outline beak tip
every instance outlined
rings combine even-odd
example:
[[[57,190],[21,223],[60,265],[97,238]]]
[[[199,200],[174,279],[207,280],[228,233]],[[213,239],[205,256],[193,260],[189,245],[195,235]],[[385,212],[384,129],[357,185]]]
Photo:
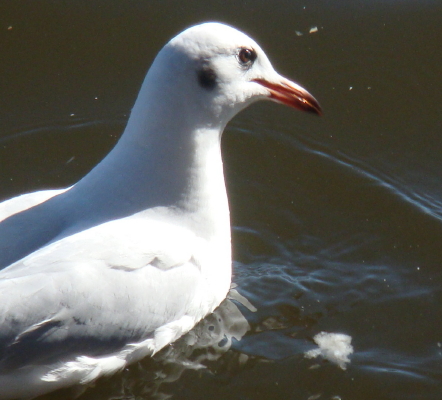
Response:
[[[323,116],[323,112],[321,107],[317,101],[312,95],[305,91],[303,100],[297,103],[287,104],[302,111],[319,116]]]
[[[306,111],[312,114],[314,114],[318,116],[323,116],[323,111],[320,105],[318,103],[311,107],[307,110]]]
[[[270,82],[262,78],[260,79],[254,79],[254,82],[258,83],[268,89],[270,93],[269,98],[275,101],[306,112],[320,116],[323,115],[322,109],[317,100],[307,91],[298,85],[282,77],[281,82]]]

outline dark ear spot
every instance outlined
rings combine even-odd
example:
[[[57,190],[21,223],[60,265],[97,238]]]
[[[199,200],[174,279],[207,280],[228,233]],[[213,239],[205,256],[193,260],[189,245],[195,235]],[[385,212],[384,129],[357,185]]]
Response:
[[[212,90],[216,87],[217,83],[217,77],[215,72],[209,65],[205,64],[204,63],[197,71],[198,82],[201,87],[208,90]]]

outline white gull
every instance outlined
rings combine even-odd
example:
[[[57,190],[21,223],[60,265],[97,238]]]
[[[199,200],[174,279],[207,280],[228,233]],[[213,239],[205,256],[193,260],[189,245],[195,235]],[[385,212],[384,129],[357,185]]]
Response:
[[[155,353],[184,334],[221,303],[229,289],[231,278],[230,225],[220,146],[221,135],[228,121],[244,108],[257,100],[270,99],[302,110],[320,114],[319,104],[306,90],[276,73],[262,49],[251,38],[231,27],[217,23],[206,23],[189,28],[171,40],[158,54],[145,79],[123,135],[111,153],[80,181],[68,189],[33,193],[17,197],[0,204],[0,278],[0,399],[32,397],[75,384],[87,384],[101,376],[111,374],[144,357]]]

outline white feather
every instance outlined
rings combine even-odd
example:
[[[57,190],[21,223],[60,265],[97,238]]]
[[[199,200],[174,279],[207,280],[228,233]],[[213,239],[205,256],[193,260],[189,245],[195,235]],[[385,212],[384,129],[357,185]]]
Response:
[[[246,35],[226,25],[209,23],[190,28],[171,40],[158,54],[144,81],[123,136],[108,156],[80,181],[68,189],[45,191],[23,195],[0,204],[0,274],[0,355],[0,399],[37,396],[66,386],[89,383],[101,376],[111,374],[148,355],[152,355],[190,330],[195,324],[218,306],[228,293],[231,277],[231,260],[229,210],[224,180],[220,142],[222,133],[228,121],[241,110],[256,100],[270,98],[279,84],[282,92],[276,101],[290,103],[289,92],[293,89],[293,103],[306,107],[302,97],[311,95],[278,75],[259,46]],[[249,49],[257,58],[245,64],[239,55],[242,49]]]

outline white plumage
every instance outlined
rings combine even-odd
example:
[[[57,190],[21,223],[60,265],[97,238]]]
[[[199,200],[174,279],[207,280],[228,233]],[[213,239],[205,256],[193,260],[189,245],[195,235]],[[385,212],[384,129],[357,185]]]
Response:
[[[113,373],[146,356],[153,354],[191,329],[195,324],[219,305],[229,290],[231,275],[231,260],[229,212],[223,173],[220,145],[221,135],[227,122],[244,107],[260,99],[270,99],[307,111],[320,114],[319,105],[308,92],[277,74],[262,50],[253,40],[235,29],[219,23],[206,23],[188,29],[173,39],[160,51],[146,77],[123,135],[109,155],[78,183],[67,189],[32,193],[0,203],[0,285],[0,398],[32,397],[66,386],[89,383],[101,376]]]

